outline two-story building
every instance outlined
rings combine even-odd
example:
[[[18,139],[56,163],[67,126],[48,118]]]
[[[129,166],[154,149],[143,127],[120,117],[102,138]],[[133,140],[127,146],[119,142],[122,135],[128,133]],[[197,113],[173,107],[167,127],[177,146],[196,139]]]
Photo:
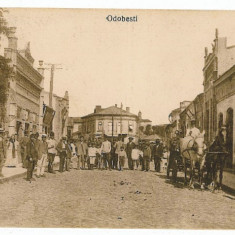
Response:
[[[204,79],[203,83],[204,87],[204,117],[205,138],[207,142],[211,142],[214,138],[216,134],[217,128],[217,114],[215,86],[215,81],[235,64],[235,46],[227,46],[227,37],[218,37],[218,30],[216,29],[215,37],[214,41],[212,45],[212,52],[208,54],[208,50],[209,49],[205,48],[204,65],[203,71]]]
[[[19,50],[17,46],[16,27],[11,27],[10,32],[8,36],[8,47],[4,51],[4,57],[10,60],[9,66],[14,70],[9,78],[8,94],[8,98],[6,106],[7,108],[6,117],[4,125],[5,129],[9,132],[9,135],[16,134],[20,137],[23,135],[25,131],[29,133],[34,133],[39,131],[40,127],[39,122],[40,116],[40,97],[44,78],[33,66],[34,60],[31,54],[30,49],[30,44],[29,42],[23,50]]]
[[[235,101],[235,65],[225,72],[214,81],[215,96],[215,100],[217,111],[217,127],[219,130],[221,126],[226,126],[226,141],[227,149],[229,153],[229,156],[226,162],[226,167],[230,168],[235,166],[235,121],[234,117]]]
[[[142,119],[142,114],[140,111],[137,115],[130,112],[130,108],[126,107],[125,111],[122,107],[118,107],[116,104],[107,108],[103,108],[99,105],[96,106],[93,113],[82,117],[70,117],[68,129],[68,133],[76,139],[79,135],[94,136],[98,137],[104,135],[116,137],[120,135],[125,136],[138,136],[140,127],[146,128],[147,125],[151,125],[153,123],[148,119]]]

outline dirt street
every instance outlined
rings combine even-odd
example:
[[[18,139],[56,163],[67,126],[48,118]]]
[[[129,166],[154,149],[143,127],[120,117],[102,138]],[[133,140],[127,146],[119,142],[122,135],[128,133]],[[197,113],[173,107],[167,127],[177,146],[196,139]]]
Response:
[[[235,202],[233,197],[223,192],[216,193],[212,193],[208,191],[193,190],[170,183],[163,174],[158,174],[152,171],[148,172],[126,170],[122,172],[116,171],[103,171],[95,170],[91,171],[85,170],[83,171],[71,170],[71,172],[48,174],[46,178],[41,178],[32,183],[27,182],[21,178],[0,185],[0,226],[5,227],[83,227],[93,228],[95,227],[104,228],[183,228],[200,229],[208,228],[235,229]]]

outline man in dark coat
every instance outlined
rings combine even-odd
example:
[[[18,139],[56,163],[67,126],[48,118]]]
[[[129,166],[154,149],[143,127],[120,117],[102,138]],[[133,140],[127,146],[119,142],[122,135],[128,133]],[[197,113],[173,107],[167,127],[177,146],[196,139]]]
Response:
[[[158,138],[156,141],[156,145],[154,147],[153,151],[154,163],[155,167],[155,171],[160,172],[160,165],[161,159],[163,156],[163,146]]]
[[[0,177],[3,177],[2,171],[2,167],[3,168],[6,157],[6,147],[4,135],[4,129],[0,128]]]
[[[178,136],[171,138],[170,146],[169,148],[170,154],[168,162],[167,171],[167,178],[169,178],[170,170],[172,170],[172,178],[173,182],[176,182],[177,178],[177,160],[179,159],[180,155],[180,140]]]
[[[64,170],[65,165],[65,161],[70,150],[69,149],[68,143],[67,142],[66,137],[62,137],[62,138],[58,144],[56,148],[59,154],[60,160],[59,171],[61,174]]]
[[[131,155],[132,151],[135,147],[135,143],[133,141],[133,137],[129,137],[129,142],[127,144],[126,148],[126,152],[128,160],[128,166],[130,170],[133,170],[133,167]]]
[[[26,159],[28,163],[27,166],[27,176],[26,180],[28,181],[35,180],[33,177],[33,171],[36,165],[38,158],[38,152],[36,147],[34,138],[34,134],[32,134],[31,133],[30,138],[29,142],[26,145]]]

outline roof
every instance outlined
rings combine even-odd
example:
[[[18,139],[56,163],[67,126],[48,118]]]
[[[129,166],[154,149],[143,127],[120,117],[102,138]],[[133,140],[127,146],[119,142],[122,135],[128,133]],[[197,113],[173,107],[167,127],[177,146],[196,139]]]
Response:
[[[137,117],[137,115],[133,114],[115,106],[110,106],[110,107],[103,109],[102,109],[98,112],[89,114],[85,116],[81,117],[83,118],[95,116],[106,116],[104,115],[110,116],[114,115],[115,116],[122,116],[120,115],[124,116]]]
[[[81,117],[69,117],[68,121],[68,125],[73,125],[75,123],[82,122],[82,121]]]
[[[153,122],[151,120],[147,119],[141,119],[140,122]]]

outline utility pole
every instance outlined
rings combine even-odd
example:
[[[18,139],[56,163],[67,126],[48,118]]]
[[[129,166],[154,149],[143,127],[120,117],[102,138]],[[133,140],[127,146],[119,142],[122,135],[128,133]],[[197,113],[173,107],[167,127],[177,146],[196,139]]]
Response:
[[[57,64],[47,63],[45,64],[51,67],[47,68],[46,69],[51,71],[50,82],[49,97],[49,107],[52,108],[53,91],[54,83],[54,71],[58,69],[63,69],[61,66],[60,68],[61,64]]]
[[[44,69],[49,70],[51,71],[50,82],[49,97],[49,107],[53,109],[53,103],[52,105],[53,95],[54,79],[54,73],[55,69],[62,69],[61,64],[55,64],[49,63],[45,63],[45,65],[50,66]],[[52,122],[51,125],[49,128],[49,129],[51,132],[53,128],[52,127]]]

